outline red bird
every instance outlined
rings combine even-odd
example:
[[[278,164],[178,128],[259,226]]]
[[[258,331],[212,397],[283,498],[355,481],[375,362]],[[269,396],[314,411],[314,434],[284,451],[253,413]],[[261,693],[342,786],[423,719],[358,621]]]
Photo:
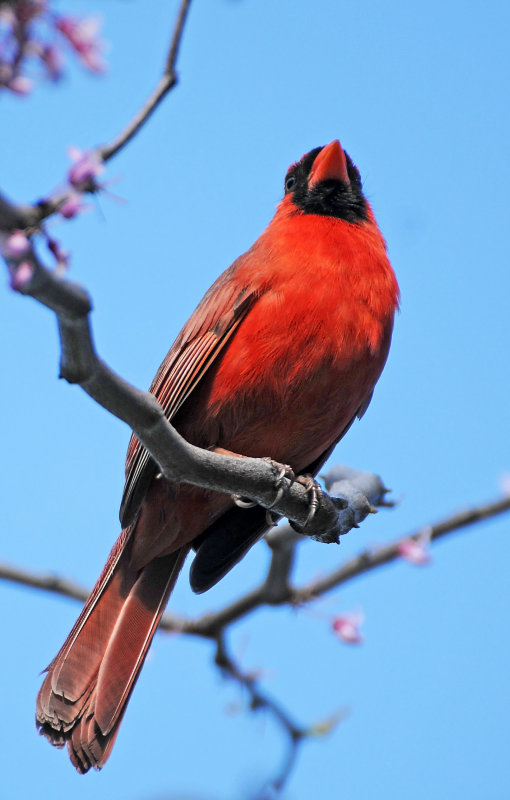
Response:
[[[388,355],[399,289],[380,232],[362,190],[359,172],[336,139],[326,146],[314,149],[289,169],[285,178],[285,195],[269,225],[252,247],[216,280],[180,333],[158,371],[150,389],[180,434],[201,448],[220,448],[253,457],[266,457],[291,466],[296,474],[316,473],[357,416],[364,414]],[[231,496],[165,480],[144,446],[132,435],[127,454],[125,487],[121,507],[122,531],[89,598],[60,652],[49,666],[37,700],[37,726],[55,747],[67,746],[72,763],[80,773],[101,768],[108,759],[125,710],[161,616],[189,550],[197,551],[189,574],[193,591],[202,592],[214,585],[268,529],[264,508],[238,509]]]

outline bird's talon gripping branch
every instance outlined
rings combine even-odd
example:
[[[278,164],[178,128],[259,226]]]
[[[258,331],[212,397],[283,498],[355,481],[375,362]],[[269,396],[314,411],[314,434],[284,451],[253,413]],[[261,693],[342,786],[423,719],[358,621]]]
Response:
[[[249,509],[254,507],[258,505],[255,501],[252,501],[237,494],[230,496],[237,507],[244,509]]]
[[[272,468],[275,474],[275,484],[276,494],[274,500],[267,506],[266,517],[267,524],[273,527],[277,522],[280,516],[271,514],[269,510],[275,506],[281,499],[284,493],[286,486],[284,479],[288,480],[291,485],[296,479],[295,473],[290,466],[281,464],[268,457],[264,457],[262,460],[267,462]],[[246,509],[256,507],[257,503],[241,496],[237,494],[231,496],[236,506]]]
[[[289,465],[280,464],[269,457],[264,457],[263,460],[270,464],[275,473],[275,488],[277,491],[275,498],[268,508],[269,509],[275,506],[282,497],[285,489],[284,479],[286,479],[292,484],[296,479],[295,473]]]
[[[291,526],[299,533],[303,532],[316,515],[320,500],[323,494],[321,486],[317,482],[312,475],[305,474],[307,475],[301,475],[296,478],[296,481],[305,487],[310,497],[309,510],[308,515],[303,525],[299,525],[290,521]]]

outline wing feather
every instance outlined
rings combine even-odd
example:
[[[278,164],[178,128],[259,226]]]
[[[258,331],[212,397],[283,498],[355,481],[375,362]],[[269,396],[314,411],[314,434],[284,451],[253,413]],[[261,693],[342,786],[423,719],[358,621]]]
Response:
[[[235,279],[235,271],[247,256],[242,256],[216,282],[207,293],[175,341],[157,372],[149,391],[155,395],[163,408],[167,417],[172,419],[221,352],[257,299],[257,291],[241,285]],[[126,462],[126,479],[120,512],[121,524],[125,527],[134,521],[147,490],[159,467],[133,433],[129,444]]]

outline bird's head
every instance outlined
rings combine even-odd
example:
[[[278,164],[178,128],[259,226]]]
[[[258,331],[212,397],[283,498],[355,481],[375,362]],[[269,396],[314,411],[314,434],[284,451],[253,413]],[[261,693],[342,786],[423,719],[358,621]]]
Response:
[[[328,145],[314,149],[302,157],[300,161],[292,165],[287,172],[284,184],[285,193],[284,204],[291,203],[302,213],[336,217],[352,223],[361,223],[367,219],[367,202],[363,194],[360,173],[349,156],[342,148],[338,140],[334,140]]]

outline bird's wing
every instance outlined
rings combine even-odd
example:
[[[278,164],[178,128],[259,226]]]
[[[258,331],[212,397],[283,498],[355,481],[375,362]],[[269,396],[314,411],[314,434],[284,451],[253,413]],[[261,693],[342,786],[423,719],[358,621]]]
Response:
[[[241,285],[233,278],[233,274],[247,256],[245,255],[236,261],[215,283],[209,290],[178,336],[161,365],[149,389],[158,400],[170,420],[174,416],[223,349],[257,298],[257,291]],[[120,518],[123,528],[133,522],[149,486],[158,469],[156,464],[148,452],[133,433],[129,443],[126,461],[126,480],[120,510]]]

